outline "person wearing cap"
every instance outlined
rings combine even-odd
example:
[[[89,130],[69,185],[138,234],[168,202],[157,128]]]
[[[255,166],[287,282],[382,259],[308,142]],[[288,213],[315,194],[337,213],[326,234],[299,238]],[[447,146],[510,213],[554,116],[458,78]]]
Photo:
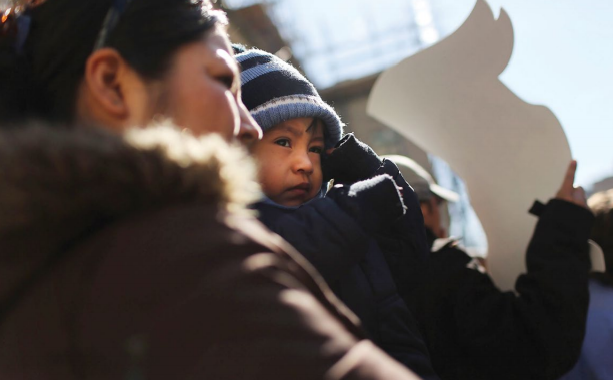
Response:
[[[264,132],[262,139],[253,144],[252,153],[259,165],[259,180],[266,199],[253,205],[263,223],[294,246],[315,266],[335,293],[358,317],[372,340],[390,355],[425,379],[438,379],[430,365],[428,353],[414,318],[398,292],[385,256],[373,237],[378,231],[388,229],[406,213],[402,196],[392,176],[375,170],[362,178],[336,185],[324,195],[327,179],[322,166],[324,160],[338,161],[334,157],[347,157],[351,159],[349,167],[361,165],[361,157],[369,152],[351,151],[362,144],[351,134],[341,139],[343,124],[333,108],[323,101],[312,84],[292,66],[274,55],[258,49],[247,50],[235,44],[235,56],[241,67],[242,99],[252,115]]]
[[[535,203],[531,212],[540,216],[526,254],[527,273],[518,277],[514,292],[501,292],[478,262],[463,251],[454,239],[446,239],[444,244],[439,244],[446,234],[440,223],[440,200],[457,201],[457,194],[438,186],[430,174],[413,160],[403,156],[386,156],[397,164],[401,172],[415,190],[421,204],[428,237],[432,247],[425,281],[414,310],[430,352],[434,368],[442,379],[557,379],[572,367],[578,357],[583,338],[587,308],[588,242],[593,216],[587,208],[582,191],[572,186],[576,162],[571,163],[562,186],[555,197],[545,205]]]
[[[445,210],[441,207],[443,202],[457,202],[460,198],[458,194],[437,184],[430,173],[413,160],[407,157],[399,155],[387,155],[383,157],[394,162],[399,168],[405,180],[410,184],[418,198],[420,204],[426,230],[426,235],[431,247],[436,239],[443,239],[447,238],[447,230],[442,221],[448,219],[448,215],[444,215]]]

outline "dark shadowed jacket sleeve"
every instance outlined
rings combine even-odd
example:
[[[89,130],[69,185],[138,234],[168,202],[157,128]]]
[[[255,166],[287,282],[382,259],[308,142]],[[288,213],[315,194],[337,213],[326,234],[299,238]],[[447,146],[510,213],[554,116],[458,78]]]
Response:
[[[553,199],[543,208],[525,257],[528,271],[517,279],[514,292],[500,292],[488,275],[471,268],[470,259],[463,251],[453,247],[447,247],[432,253],[428,274],[428,283],[421,295],[422,302],[418,317],[424,329],[435,369],[444,379],[556,379],[572,367],[579,354],[584,333],[588,302],[588,239],[593,217],[588,210],[568,202]]]

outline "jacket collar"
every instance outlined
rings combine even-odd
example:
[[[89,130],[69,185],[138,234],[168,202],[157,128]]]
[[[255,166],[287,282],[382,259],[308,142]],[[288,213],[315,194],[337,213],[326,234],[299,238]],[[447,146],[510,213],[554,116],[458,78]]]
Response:
[[[133,129],[120,136],[97,128],[58,129],[47,126],[34,126],[0,133],[0,264],[0,303],[17,283],[64,246],[87,232],[137,212],[195,201],[205,201],[218,204],[220,208],[233,211],[241,210],[259,196],[259,188],[254,180],[254,166],[242,149],[229,146],[218,136],[196,138],[169,125],[160,125],[142,129]]]

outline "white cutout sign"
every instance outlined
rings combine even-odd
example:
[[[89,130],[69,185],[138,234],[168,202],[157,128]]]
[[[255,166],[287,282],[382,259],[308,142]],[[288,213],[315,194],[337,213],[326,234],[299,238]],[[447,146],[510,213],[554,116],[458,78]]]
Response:
[[[525,270],[525,251],[537,220],[527,212],[535,198],[545,201],[554,196],[561,183],[571,157],[569,145],[560,123],[548,108],[526,103],[509,90],[498,78],[508,64],[513,48],[513,27],[507,14],[503,8],[497,21],[485,0],[478,0],[470,16],[456,32],[438,43],[407,58],[380,75],[371,92],[367,108],[369,114],[411,140],[423,149],[444,159],[466,182],[473,206],[483,225],[488,241],[488,270],[498,286],[504,290],[512,289],[517,276]]]

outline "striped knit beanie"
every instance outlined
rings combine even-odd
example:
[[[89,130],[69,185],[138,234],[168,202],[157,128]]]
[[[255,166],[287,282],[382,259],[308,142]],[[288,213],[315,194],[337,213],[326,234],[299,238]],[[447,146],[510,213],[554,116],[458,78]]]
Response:
[[[242,97],[243,102],[264,132],[270,128],[280,123],[294,118],[311,117],[319,119],[324,123],[324,133],[325,147],[330,148],[340,141],[344,126],[334,109],[322,100],[314,86],[295,68],[273,54],[257,49],[245,50],[241,45],[234,45],[235,56],[241,67]]]

